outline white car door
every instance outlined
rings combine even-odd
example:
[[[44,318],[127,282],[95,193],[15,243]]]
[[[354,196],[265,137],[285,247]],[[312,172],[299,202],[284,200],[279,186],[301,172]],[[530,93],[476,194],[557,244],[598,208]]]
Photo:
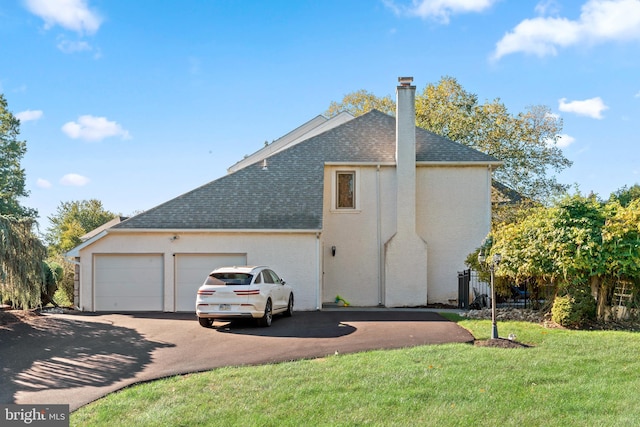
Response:
[[[275,273],[270,270],[264,270],[263,275],[265,280],[272,288],[272,296],[274,309],[281,309],[287,306],[287,301],[285,301],[284,288],[279,278]]]

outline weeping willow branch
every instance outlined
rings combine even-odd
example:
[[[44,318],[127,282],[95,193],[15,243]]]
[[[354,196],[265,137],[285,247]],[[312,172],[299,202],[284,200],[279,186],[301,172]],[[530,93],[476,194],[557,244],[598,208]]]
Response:
[[[42,284],[44,280],[42,262],[46,256],[46,248],[33,232],[34,218],[18,218],[11,216],[0,215],[0,299],[11,301],[13,306],[25,309],[40,305],[41,299]]]

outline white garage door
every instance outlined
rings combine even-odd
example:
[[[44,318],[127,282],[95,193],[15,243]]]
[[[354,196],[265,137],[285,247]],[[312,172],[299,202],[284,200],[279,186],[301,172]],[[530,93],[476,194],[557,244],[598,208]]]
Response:
[[[210,272],[216,268],[227,266],[235,266],[246,265],[246,254],[175,254],[176,272],[176,311],[183,311],[194,312],[197,289],[204,283],[205,279]]]
[[[151,255],[125,254],[121,255],[96,255],[94,269],[95,274],[94,285],[95,311],[163,311],[163,256],[158,254]]]

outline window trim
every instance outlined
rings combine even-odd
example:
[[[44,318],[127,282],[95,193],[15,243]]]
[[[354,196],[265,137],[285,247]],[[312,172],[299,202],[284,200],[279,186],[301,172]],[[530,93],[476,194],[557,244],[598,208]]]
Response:
[[[331,183],[331,212],[336,213],[359,213],[360,211],[361,196],[360,189],[360,173],[359,168],[341,168],[332,170]],[[353,191],[354,207],[338,207],[339,175],[342,174],[349,174],[353,176]]]

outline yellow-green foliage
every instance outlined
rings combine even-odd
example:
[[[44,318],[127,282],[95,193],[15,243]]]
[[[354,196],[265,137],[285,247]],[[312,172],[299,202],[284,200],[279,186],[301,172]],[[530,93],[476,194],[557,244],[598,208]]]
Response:
[[[634,200],[623,206],[615,199],[603,204],[593,196],[574,195],[568,197],[549,207],[535,207],[524,212],[513,222],[498,225],[491,235],[492,243],[488,257],[495,253],[501,253],[502,261],[496,272],[497,277],[506,277],[516,283],[527,281],[531,283],[557,285],[562,291],[573,283],[591,283],[598,296],[598,315],[603,317],[605,305],[609,304],[613,286],[621,279],[636,284],[640,278],[640,200]]]
[[[65,296],[61,296],[55,301],[59,304],[64,305],[69,305],[74,302],[74,285],[75,265],[64,257],[63,255],[59,254],[50,259],[56,264],[61,266],[62,271],[59,271],[56,279],[56,283],[58,288],[58,293],[61,293]]]
[[[62,202],[58,208],[56,214],[49,217],[51,224],[47,231],[45,238],[49,246],[49,253],[53,256],[65,253],[80,244],[82,241],[81,237],[87,233],[117,217],[117,214],[107,211],[103,207],[101,201],[95,199],[78,201]]]
[[[552,309],[552,320],[561,325],[570,328],[577,328],[583,325],[588,321],[594,319],[596,314],[596,305],[595,300],[587,290],[581,289],[574,289],[568,294],[556,297]]]

